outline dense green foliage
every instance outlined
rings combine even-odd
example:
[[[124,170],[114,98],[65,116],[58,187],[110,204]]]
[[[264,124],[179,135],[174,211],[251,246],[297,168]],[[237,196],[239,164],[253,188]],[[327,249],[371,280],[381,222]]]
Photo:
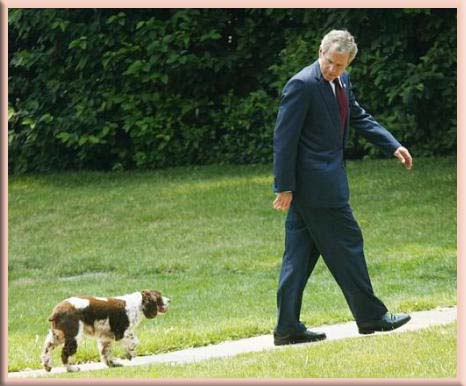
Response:
[[[351,69],[353,83],[360,103],[395,134],[417,157],[456,153],[456,9],[98,9],[10,9],[9,14],[9,166],[12,173],[66,169],[112,169],[157,168],[178,165],[220,163],[267,163],[271,161],[273,128],[281,90],[289,77],[316,58],[321,37],[332,28],[347,28],[356,36],[360,51]],[[360,138],[352,137],[348,149],[348,157],[379,154]]]

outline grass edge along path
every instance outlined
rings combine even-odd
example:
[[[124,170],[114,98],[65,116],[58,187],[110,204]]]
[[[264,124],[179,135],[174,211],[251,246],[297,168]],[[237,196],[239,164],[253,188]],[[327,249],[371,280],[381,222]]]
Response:
[[[171,353],[136,357],[132,361],[124,360],[119,360],[125,367],[146,366],[151,366],[163,364],[174,365],[183,365],[221,358],[228,360],[237,355],[257,353],[261,356],[261,352],[279,349],[298,348],[315,345],[303,344],[284,347],[274,347],[272,335],[263,335],[252,338],[229,341],[214,345],[177,351]],[[447,307],[413,313],[411,321],[396,331],[373,335],[378,337],[395,333],[406,333],[430,328],[434,326],[443,326],[456,322],[457,307]],[[326,342],[354,338],[363,338],[368,336],[359,335],[354,321],[339,324],[319,326],[315,328],[328,334]],[[81,372],[77,374],[66,374],[65,367],[54,367],[50,375],[55,376],[57,375],[79,377],[90,377],[89,372],[105,373],[110,376],[116,372],[120,375],[126,370],[116,369],[109,369],[100,363],[80,364]],[[8,377],[17,378],[41,377],[49,375],[43,369],[10,373]],[[131,373],[135,374],[134,370],[127,370]]]

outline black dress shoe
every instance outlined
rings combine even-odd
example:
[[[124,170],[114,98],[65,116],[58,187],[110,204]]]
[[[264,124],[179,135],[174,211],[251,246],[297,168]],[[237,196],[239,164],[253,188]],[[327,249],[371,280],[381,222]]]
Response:
[[[358,324],[359,334],[371,334],[377,331],[388,331],[393,330],[407,323],[411,318],[410,316],[405,314],[395,315],[387,312],[381,319],[362,323]]]
[[[321,332],[314,332],[307,330],[303,332],[298,334],[278,334],[274,332],[274,343],[276,346],[281,345],[297,344],[302,343],[313,342],[322,340],[326,339],[326,334]]]

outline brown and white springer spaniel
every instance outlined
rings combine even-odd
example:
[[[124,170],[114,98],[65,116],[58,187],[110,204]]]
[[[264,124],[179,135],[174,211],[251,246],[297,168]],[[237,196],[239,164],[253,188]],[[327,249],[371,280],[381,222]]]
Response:
[[[72,297],[64,300],[55,306],[48,320],[52,323],[46,339],[42,353],[42,363],[46,371],[51,371],[52,353],[53,349],[64,343],[61,355],[61,359],[68,372],[80,371],[77,366],[72,366],[69,362],[69,358],[76,353],[78,345],[84,334],[93,337],[97,340],[101,361],[109,367],[122,366],[112,360],[111,346],[114,341],[120,341],[125,349],[127,359],[131,359],[137,355],[135,349],[139,341],[135,335],[134,330],[144,316],[150,319],[154,318],[158,313],[162,314],[167,311],[170,300],[162,296],[160,292],[152,290],[144,290],[123,296],[104,298],[100,297],[82,296]]]

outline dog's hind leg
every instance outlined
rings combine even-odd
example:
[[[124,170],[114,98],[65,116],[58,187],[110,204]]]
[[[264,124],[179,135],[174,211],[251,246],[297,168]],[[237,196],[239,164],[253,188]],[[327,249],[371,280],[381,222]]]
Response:
[[[65,343],[63,348],[62,351],[61,357],[63,364],[66,368],[67,372],[75,372],[79,371],[79,367],[70,364],[69,362],[69,358],[75,354],[77,350],[78,344],[76,338],[77,337],[65,337]]]
[[[79,367],[70,364],[69,359],[77,352],[78,344],[82,340],[83,332],[83,323],[76,319],[68,322],[67,327],[64,332],[64,338],[65,342],[62,350],[61,357],[63,365],[66,367],[67,372],[76,372],[80,370]]]
[[[52,353],[55,348],[60,345],[64,343],[64,336],[62,332],[58,330],[51,329],[50,328],[44,344],[41,357],[43,366],[46,371],[51,371],[52,367]]]

